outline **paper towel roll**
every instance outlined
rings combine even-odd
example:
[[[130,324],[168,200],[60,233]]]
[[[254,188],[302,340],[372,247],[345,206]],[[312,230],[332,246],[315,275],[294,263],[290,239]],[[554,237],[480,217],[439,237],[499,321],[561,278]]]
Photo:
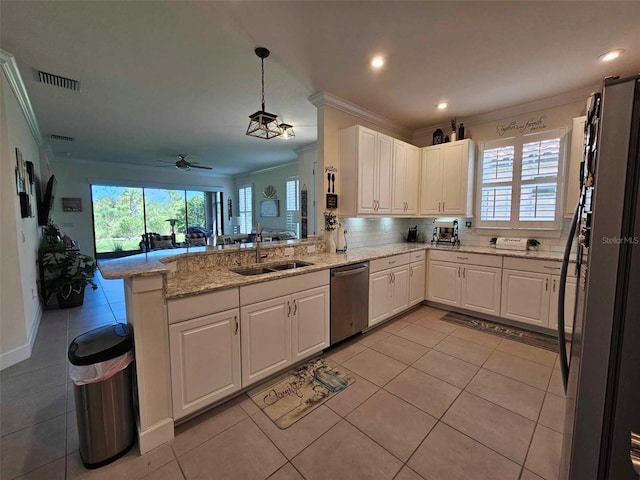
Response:
[[[337,236],[336,249],[339,251],[344,251],[345,247],[345,237],[344,228],[340,227],[338,227],[337,232]]]

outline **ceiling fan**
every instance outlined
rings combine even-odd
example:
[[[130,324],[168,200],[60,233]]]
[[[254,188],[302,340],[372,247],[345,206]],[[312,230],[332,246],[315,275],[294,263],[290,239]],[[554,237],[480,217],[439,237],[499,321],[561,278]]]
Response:
[[[188,171],[194,168],[209,170],[213,170],[211,167],[201,166],[196,163],[198,162],[190,162],[186,160],[186,155],[182,154],[178,154],[179,159],[175,162],[163,162],[162,160],[158,160],[164,163],[170,163],[174,165],[178,170],[183,171]]]

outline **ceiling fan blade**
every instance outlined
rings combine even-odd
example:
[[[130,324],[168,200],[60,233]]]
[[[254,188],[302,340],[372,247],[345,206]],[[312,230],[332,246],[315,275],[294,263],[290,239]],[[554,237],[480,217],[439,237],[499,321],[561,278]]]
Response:
[[[201,169],[212,170],[212,167],[201,166],[195,165],[192,162],[191,167],[192,168],[196,168]]]

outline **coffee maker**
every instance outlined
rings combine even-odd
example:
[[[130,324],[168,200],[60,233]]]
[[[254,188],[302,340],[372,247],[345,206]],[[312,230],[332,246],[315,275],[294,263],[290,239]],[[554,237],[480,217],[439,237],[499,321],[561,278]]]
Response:
[[[435,219],[434,224],[433,232],[431,244],[456,246],[460,244],[458,233],[458,220],[441,220]]]

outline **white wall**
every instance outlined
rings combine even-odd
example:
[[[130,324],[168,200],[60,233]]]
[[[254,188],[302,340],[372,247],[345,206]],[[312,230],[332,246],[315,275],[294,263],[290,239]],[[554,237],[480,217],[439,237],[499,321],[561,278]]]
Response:
[[[99,162],[55,157],[50,163],[57,180],[52,220],[59,225],[62,231],[78,242],[82,252],[88,255],[94,256],[94,239],[90,185],[92,181],[103,184],[111,182],[115,185],[164,188],[189,189],[220,187],[224,195],[223,217],[225,222],[225,232],[231,232],[230,223],[227,214],[226,202],[229,195],[233,194],[233,181],[232,177],[210,175],[179,171],[174,168],[159,168],[125,165],[108,162]],[[82,202],[82,212],[62,212],[61,197],[80,197]]]
[[[300,148],[296,151],[299,157],[298,173],[299,177],[301,191],[305,185],[308,193],[307,215],[308,219],[307,228],[308,236],[318,234],[317,221],[317,211],[318,209],[316,183],[316,173],[318,161],[318,151],[317,144],[312,145]]]
[[[32,345],[41,315],[41,309],[37,293],[37,254],[40,238],[35,204],[33,218],[21,218],[19,199],[16,190],[14,171],[16,163],[15,151],[16,147],[21,150],[24,160],[33,162],[37,177],[40,171],[40,152],[16,98],[3,71],[1,76],[0,133],[0,304],[0,368],[5,368],[30,356]]]

